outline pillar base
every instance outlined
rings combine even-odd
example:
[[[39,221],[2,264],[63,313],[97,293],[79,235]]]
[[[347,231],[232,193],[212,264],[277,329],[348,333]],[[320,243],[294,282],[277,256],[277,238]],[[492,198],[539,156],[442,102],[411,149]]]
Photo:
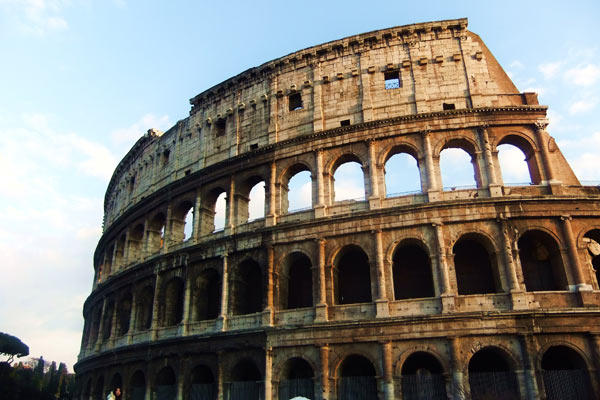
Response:
[[[369,208],[370,210],[377,209],[381,208],[381,199],[378,197],[373,196],[368,198],[369,206]]]
[[[427,193],[428,201],[431,202],[440,201],[441,199],[441,192],[438,190],[429,190]]]
[[[527,296],[525,292],[521,291],[511,291],[510,293],[510,297],[512,306],[512,310],[524,310],[529,308],[528,303]]]
[[[262,325],[265,326],[273,326],[273,318],[274,314],[272,309],[268,308],[262,312]]]
[[[455,311],[455,296],[450,294],[446,294],[441,296],[442,306],[442,313],[451,313]]]
[[[265,218],[265,226],[269,226],[267,227],[274,226],[276,223],[276,216],[272,214],[268,214]]]
[[[388,300],[381,299],[379,300],[375,300],[376,312],[376,318],[386,318],[390,316],[389,309],[389,304]]]
[[[328,321],[328,308],[326,304],[318,304],[315,308],[315,316],[314,321],[315,323],[326,322]]]
[[[562,182],[560,181],[555,180],[551,180],[547,182],[550,190],[550,193],[555,195],[559,195],[563,193],[563,189]]]
[[[215,327],[217,331],[226,331],[227,329],[227,320],[225,316],[219,316],[216,320]]]
[[[317,218],[322,218],[326,216],[326,207],[323,205],[318,205],[314,206],[314,217]]]
[[[579,284],[576,288],[578,299],[578,303],[583,307],[600,307],[600,300],[598,297],[597,293],[595,293],[590,285],[586,284]]]
[[[490,184],[488,188],[490,197],[499,197],[503,196],[503,193],[502,186],[497,184]]]

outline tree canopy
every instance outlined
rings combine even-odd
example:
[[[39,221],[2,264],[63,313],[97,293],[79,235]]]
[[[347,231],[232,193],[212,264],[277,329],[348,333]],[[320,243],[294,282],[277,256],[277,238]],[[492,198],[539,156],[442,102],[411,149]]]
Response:
[[[21,357],[29,355],[29,347],[25,344],[18,338],[14,336],[10,335],[6,333],[0,332],[0,355],[8,356],[7,362],[11,363],[15,356],[18,358]]]

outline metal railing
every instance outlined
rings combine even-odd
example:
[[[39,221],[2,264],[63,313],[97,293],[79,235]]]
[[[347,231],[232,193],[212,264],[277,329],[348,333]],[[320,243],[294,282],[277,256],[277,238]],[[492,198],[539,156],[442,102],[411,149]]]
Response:
[[[409,191],[390,193],[386,193],[386,198],[400,197],[403,196],[419,194],[422,194],[422,190],[411,190],[413,191]]]
[[[280,381],[278,388],[279,400],[287,400],[292,399],[298,397],[304,397],[310,399],[314,399],[314,383],[312,379],[290,379]]]
[[[287,214],[291,214],[296,213],[307,211],[313,209],[312,205],[307,207],[304,207],[292,209],[288,209]]]

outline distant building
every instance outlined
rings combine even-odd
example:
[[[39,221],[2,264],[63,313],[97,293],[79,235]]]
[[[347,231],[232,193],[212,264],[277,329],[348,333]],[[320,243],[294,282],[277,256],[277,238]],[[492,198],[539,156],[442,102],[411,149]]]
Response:
[[[84,307],[85,326],[77,370],[81,399],[100,399],[118,385],[129,399],[289,399],[300,395],[310,399],[599,399],[600,303],[598,279],[600,231],[600,188],[581,185],[547,130],[547,107],[538,104],[536,93],[520,93],[479,37],[468,30],[466,18],[397,27],[361,34],[308,48],[250,69],[192,98],[190,115],[164,133],[152,129],[133,146],[116,168],[105,195],[104,231],[94,255],[95,282]],[[386,164],[396,153],[414,157],[420,192],[396,196],[386,193]],[[445,188],[441,179],[440,154],[448,148],[460,148],[470,155],[475,184],[471,187]],[[359,163],[364,174],[364,199],[336,202],[335,170],[349,161]],[[531,182],[514,186],[504,180],[497,153],[501,144],[516,146],[523,154]],[[312,207],[298,211],[289,210],[289,180],[305,170],[312,176]],[[248,221],[249,191],[265,182],[265,218]],[[224,229],[215,228],[215,203],[225,194]]]

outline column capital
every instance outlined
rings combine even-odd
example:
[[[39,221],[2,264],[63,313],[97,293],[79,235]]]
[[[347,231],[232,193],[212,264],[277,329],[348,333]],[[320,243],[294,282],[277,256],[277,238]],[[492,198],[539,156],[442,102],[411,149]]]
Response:
[[[562,221],[568,221],[572,220],[572,216],[570,215],[561,215],[560,218]]]
[[[547,120],[539,120],[535,122],[534,123],[534,127],[535,127],[537,131],[542,131],[546,129],[549,124],[549,121]]]

